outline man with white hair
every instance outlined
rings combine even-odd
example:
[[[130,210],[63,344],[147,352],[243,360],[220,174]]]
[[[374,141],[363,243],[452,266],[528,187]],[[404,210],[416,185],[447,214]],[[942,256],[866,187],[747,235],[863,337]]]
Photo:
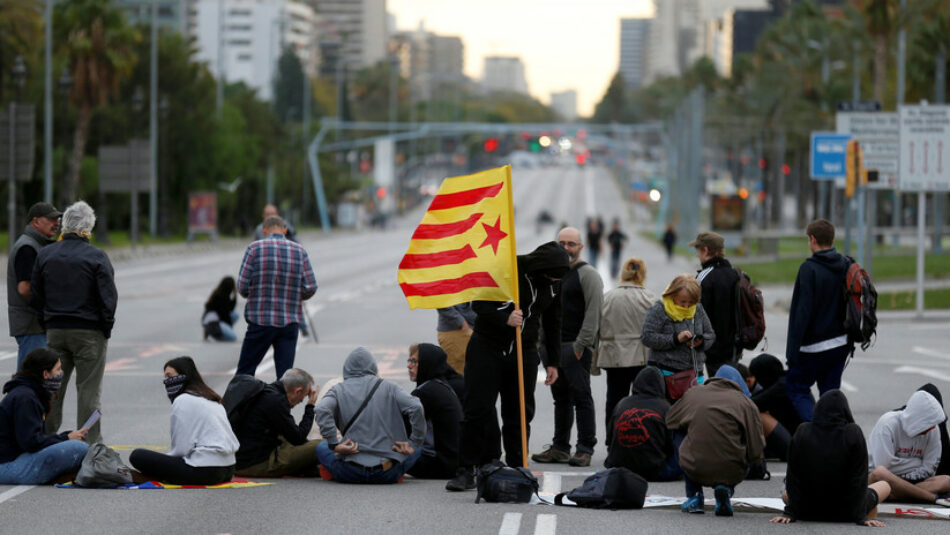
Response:
[[[30,288],[31,294],[30,305],[36,309],[47,331],[47,346],[60,354],[63,375],[61,393],[55,397],[45,424],[49,432],[58,432],[62,419],[62,407],[65,390],[74,367],[76,371],[77,407],[77,428],[81,427],[91,414],[100,407],[101,386],[106,359],[107,343],[114,325],[117,296],[113,268],[106,253],[88,242],[96,220],[95,213],[87,203],[79,201],[68,207],[62,215],[62,240],[41,249],[34,265]],[[100,426],[98,422],[89,429],[86,440],[92,444],[101,441]]]

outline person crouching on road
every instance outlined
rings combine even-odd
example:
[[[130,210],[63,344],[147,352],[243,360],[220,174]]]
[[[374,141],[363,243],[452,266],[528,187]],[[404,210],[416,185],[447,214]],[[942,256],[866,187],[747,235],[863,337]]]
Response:
[[[319,385],[315,385],[313,377],[301,368],[291,368],[278,380],[268,385],[250,401],[239,423],[233,429],[241,445],[236,454],[236,474],[245,477],[316,476],[318,463],[316,449],[319,440],[306,440],[314,422],[315,404],[319,391]],[[299,425],[292,419],[291,408],[307,400]]]
[[[343,373],[344,380],[327,391],[316,407],[316,420],[325,441],[317,447],[321,476],[345,483],[397,483],[422,455],[422,447],[426,434],[425,416],[421,402],[394,383],[379,378],[377,366],[372,354],[366,348],[358,347],[350,353],[344,364]],[[411,430],[408,437],[404,418],[408,419]]]
[[[240,445],[232,430],[219,395],[204,382],[191,357],[183,356],[169,360],[164,367],[164,387],[172,405],[170,430],[171,434],[171,447],[167,455],[143,448],[133,450],[129,458],[130,464],[142,474],[133,474],[136,481],[153,480],[182,485],[215,485],[230,481],[234,474],[235,454]]]
[[[730,366],[722,365],[715,377],[710,379],[701,387],[690,388],[667,414],[666,423],[673,432],[686,433],[678,449],[680,466],[683,470],[687,500],[680,506],[683,513],[704,513],[703,486],[713,487],[716,499],[715,514],[719,516],[733,516],[731,501],[735,486],[744,479],[751,465],[762,462],[765,443],[758,409],[748,396],[748,391],[738,372]]]
[[[703,384],[704,378],[702,370],[705,362],[705,350],[712,346],[716,338],[709,319],[700,303],[701,290],[699,284],[693,276],[686,272],[675,277],[657,302],[650,308],[644,320],[641,336],[642,343],[649,348],[648,365],[658,367],[667,380],[667,397],[672,402],[680,397],[674,392],[670,392],[670,378],[680,372],[693,370],[698,384]]]
[[[211,338],[216,341],[225,342],[233,342],[238,339],[233,327],[239,316],[235,310],[236,304],[236,283],[234,278],[230,276],[224,276],[206,301],[202,317],[203,339]]]
[[[45,433],[44,420],[50,409],[51,398],[61,387],[63,375],[58,354],[45,348],[39,348],[30,352],[23,361],[19,369],[3,387],[4,397],[0,403],[0,485],[36,485],[48,483],[63,475],[77,472],[89,447],[85,440],[87,429],[51,434]]]
[[[423,452],[418,461],[408,472],[412,477],[430,479],[444,479],[454,477],[458,466],[460,426],[463,414],[459,395],[464,388],[464,380],[448,363],[446,352],[438,346],[426,343],[410,346],[407,369],[410,377],[418,386],[411,393],[422,402],[426,422],[426,437],[422,448]]]

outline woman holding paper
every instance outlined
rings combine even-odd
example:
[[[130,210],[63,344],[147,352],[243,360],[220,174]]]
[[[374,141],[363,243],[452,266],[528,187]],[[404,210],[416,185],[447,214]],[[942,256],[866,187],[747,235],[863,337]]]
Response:
[[[63,376],[60,360],[55,352],[44,347],[30,352],[24,360],[19,370],[3,388],[4,397],[0,403],[0,484],[32,485],[49,483],[63,475],[77,472],[89,446],[84,442],[88,429],[54,434],[46,434],[44,418],[50,409],[51,398],[60,388]]]
[[[214,485],[230,481],[233,476],[239,442],[233,433],[220,397],[204,382],[191,357],[184,356],[169,360],[164,367],[164,387],[172,404],[171,419],[171,448],[167,455],[143,448],[134,450],[129,457],[130,462],[143,477],[134,476],[135,480],[148,479],[183,485]]]

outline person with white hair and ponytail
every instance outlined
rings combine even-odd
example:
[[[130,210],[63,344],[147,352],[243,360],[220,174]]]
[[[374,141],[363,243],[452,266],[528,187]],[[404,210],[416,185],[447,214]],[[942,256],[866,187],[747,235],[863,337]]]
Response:
[[[117,296],[113,267],[105,252],[89,243],[90,234],[96,222],[95,212],[86,202],[78,201],[68,207],[62,215],[62,240],[40,250],[32,273],[30,305],[36,309],[47,332],[47,346],[60,354],[63,376],[63,387],[53,401],[46,423],[47,432],[56,433],[62,422],[62,408],[66,386],[75,368],[76,372],[77,408],[77,429],[100,407],[101,388],[106,359],[107,345],[114,325]],[[101,442],[100,423],[96,422],[89,430],[86,439],[90,444]]]

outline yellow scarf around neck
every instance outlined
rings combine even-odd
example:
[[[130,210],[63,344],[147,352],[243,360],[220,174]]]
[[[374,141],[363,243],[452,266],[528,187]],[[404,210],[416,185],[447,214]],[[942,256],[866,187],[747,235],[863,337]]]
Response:
[[[672,297],[664,296],[662,300],[666,314],[672,319],[677,322],[684,321],[682,320],[693,318],[695,314],[697,305],[695,304],[689,307],[683,307],[675,304]]]

